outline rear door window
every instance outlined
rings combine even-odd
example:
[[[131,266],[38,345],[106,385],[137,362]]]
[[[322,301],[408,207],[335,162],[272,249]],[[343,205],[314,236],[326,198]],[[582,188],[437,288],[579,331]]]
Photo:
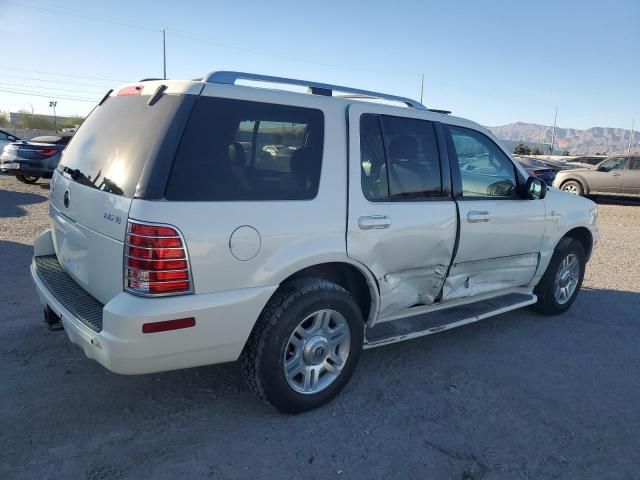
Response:
[[[417,199],[442,196],[442,182],[435,130],[432,121],[382,115],[374,115],[368,114],[361,117],[361,180],[363,192],[369,200],[378,200],[387,198],[400,199]]]
[[[167,187],[166,196],[169,200],[213,201],[274,200],[307,200],[315,197],[318,190],[321,168],[324,121],[322,112],[315,109],[210,97],[200,97],[192,113],[184,133]]]

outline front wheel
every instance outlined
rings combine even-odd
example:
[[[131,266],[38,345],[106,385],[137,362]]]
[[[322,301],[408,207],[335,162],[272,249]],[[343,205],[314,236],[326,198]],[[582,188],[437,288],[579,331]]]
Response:
[[[579,182],[572,180],[562,183],[561,190],[574,195],[578,196],[582,196],[584,193],[582,186]]]
[[[362,349],[364,334],[364,323],[359,307],[349,292],[337,284],[314,278],[301,278],[283,284],[266,306],[254,328],[240,359],[243,376],[256,395],[283,413],[300,413],[322,406],[336,397],[347,383],[355,370]]]
[[[543,314],[558,314],[567,310],[575,300],[581,287],[586,267],[586,255],[584,249],[580,243],[570,238],[564,238],[556,248],[545,273],[535,289],[538,299],[534,307]]]
[[[39,176],[27,175],[16,175],[16,178],[21,182],[27,184],[32,184],[36,183],[39,179],[40,178]]]

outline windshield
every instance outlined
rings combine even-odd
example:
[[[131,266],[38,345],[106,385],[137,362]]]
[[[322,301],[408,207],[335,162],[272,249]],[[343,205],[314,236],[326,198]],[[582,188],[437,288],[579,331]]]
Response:
[[[108,98],[101,106],[96,107],[79,129],[67,147],[62,157],[58,170],[79,183],[114,194],[131,197],[135,195],[137,185],[152,148],[163,136],[172,120],[183,96],[164,95],[159,101],[151,106],[147,105],[148,96],[117,96]]]

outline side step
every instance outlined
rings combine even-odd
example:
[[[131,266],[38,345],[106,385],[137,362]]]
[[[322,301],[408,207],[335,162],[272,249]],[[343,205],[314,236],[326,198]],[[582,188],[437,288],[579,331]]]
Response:
[[[371,348],[431,334],[446,330],[477,321],[535,303],[537,299],[535,294],[511,293],[504,295],[463,305],[437,310],[432,312],[403,318],[378,324],[366,330],[365,335],[365,348]]]

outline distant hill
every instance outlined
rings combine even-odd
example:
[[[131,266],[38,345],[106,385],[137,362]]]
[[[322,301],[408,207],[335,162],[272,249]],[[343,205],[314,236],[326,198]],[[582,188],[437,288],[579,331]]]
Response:
[[[565,128],[556,128],[556,137],[554,150],[558,152],[568,150],[573,154],[580,154],[600,152],[605,152],[609,154],[618,153],[626,153],[631,131],[626,129],[599,127],[594,127],[584,130]],[[537,124],[518,122],[500,126],[488,127],[498,138],[506,140],[550,144],[551,140],[553,127]],[[632,152],[640,152],[640,133],[635,130],[633,139]]]

